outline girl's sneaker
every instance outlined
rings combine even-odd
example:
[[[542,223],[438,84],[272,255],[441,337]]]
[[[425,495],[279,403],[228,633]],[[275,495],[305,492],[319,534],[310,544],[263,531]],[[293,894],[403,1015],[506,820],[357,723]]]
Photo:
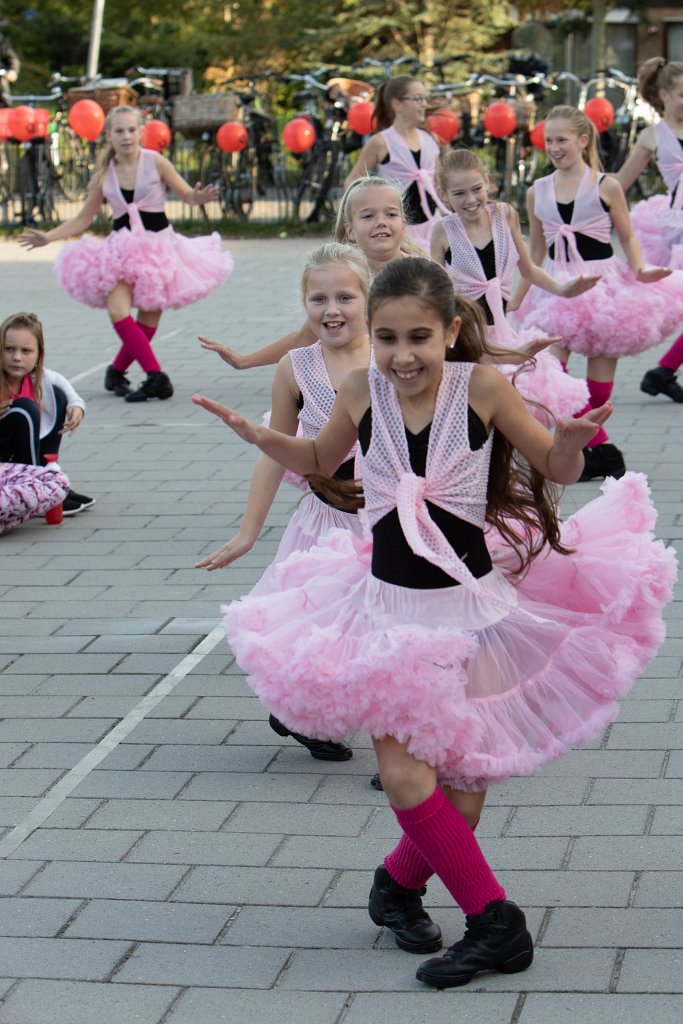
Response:
[[[96,503],[96,499],[80,494],[71,490],[69,490],[63,502],[63,516],[73,515],[86,509],[91,507]]]

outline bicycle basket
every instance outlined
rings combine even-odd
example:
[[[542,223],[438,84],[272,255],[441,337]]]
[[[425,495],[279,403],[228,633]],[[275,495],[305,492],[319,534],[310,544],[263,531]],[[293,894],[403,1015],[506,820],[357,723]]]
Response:
[[[186,135],[200,134],[217,128],[226,121],[238,120],[241,104],[235,93],[228,92],[224,93],[212,93],[175,96],[173,100],[173,127]]]
[[[129,86],[126,79],[103,79],[98,81],[96,85],[80,86],[69,89],[65,95],[66,103],[69,108],[81,99],[91,99],[100,104],[105,113],[116,106],[125,105],[134,106],[138,104],[139,96],[137,92]]]

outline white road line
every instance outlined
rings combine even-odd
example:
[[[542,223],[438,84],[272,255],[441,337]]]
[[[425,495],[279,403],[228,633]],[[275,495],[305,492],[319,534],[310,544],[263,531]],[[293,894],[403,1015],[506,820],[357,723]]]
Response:
[[[218,644],[225,635],[223,626],[219,625],[167,675],[87,754],[55,785],[26,817],[0,841],[0,858],[6,858],[18,848],[63,802],[70,794],[133,730],[157,704],[161,702]]]
[[[100,371],[108,366],[110,361],[108,361],[96,365],[74,376],[70,376],[69,378],[72,383],[78,382]]]

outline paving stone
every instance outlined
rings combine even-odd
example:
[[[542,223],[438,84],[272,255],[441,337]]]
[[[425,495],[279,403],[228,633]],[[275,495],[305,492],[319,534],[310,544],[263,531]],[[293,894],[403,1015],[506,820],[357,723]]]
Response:
[[[518,808],[508,828],[507,835],[513,836],[602,835],[639,835],[644,833],[648,818],[648,810],[647,806],[617,807],[602,807]]]
[[[125,616],[119,619],[111,618],[96,619],[92,618],[88,620],[88,627],[95,635],[113,638],[116,635],[149,637],[157,633],[166,626],[167,620],[163,618],[137,618]],[[56,630],[57,635],[66,635],[77,634],[84,629],[79,617],[67,621]]]
[[[202,772],[202,782],[209,798],[218,796],[229,781],[229,776],[233,773],[262,773],[267,769],[279,750],[276,746],[257,748],[224,744],[215,746],[178,744],[166,744],[156,748],[153,754],[142,766],[142,770],[161,771],[180,769],[190,772]],[[207,780],[212,771],[215,777]]]
[[[616,843],[608,837],[578,837],[571,852],[568,865],[571,870],[600,869],[609,863],[612,869],[641,870],[666,870],[676,863],[680,853],[680,840],[674,837],[645,836],[641,837],[620,837]]]
[[[228,802],[175,800],[153,801],[142,799],[111,799],[102,805],[87,822],[86,829],[155,829],[214,831],[219,829],[234,809],[234,804]]]
[[[575,1024],[579,1021],[583,1024],[631,1024],[645,1020],[650,1024],[671,1024],[678,1016],[680,1001],[674,996],[661,995],[655,996],[632,996],[620,994],[591,994],[557,993],[552,995],[531,993],[527,998],[518,1020],[520,1024],[547,1024],[551,1021],[555,1024]]]
[[[652,947],[676,947],[680,945],[680,914],[678,910],[660,909],[655,916],[647,909],[581,908],[560,908],[554,910],[543,937],[543,946],[567,946],[571,947],[596,946],[621,947],[625,946]]]
[[[204,744],[211,745],[223,743],[230,732],[233,723],[224,721],[218,722],[192,722],[188,721],[144,720],[135,729],[124,741],[137,744],[143,743],[166,744]]]
[[[50,824],[56,828],[78,828],[92,813],[98,805],[98,800],[86,800],[72,799],[58,806],[50,816]],[[28,814],[33,810],[37,802],[35,798],[8,797],[9,798],[0,798],[0,824],[15,826]]]
[[[218,946],[174,945],[163,943],[142,944],[138,947],[116,975],[117,981],[151,984],[214,986],[224,988],[243,988],[246,980],[252,989],[268,989],[272,987],[287,961],[289,952],[279,949],[265,949],[260,951],[258,958],[254,958],[252,950]]]
[[[222,799],[240,801],[273,802],[277,801],[305,803],[314,794],[319,780],[317,774],[301,776],[295,775],[277,775],[269,773],[259,774],[247,771],[218,773],[203,772],[196,777],[181,794],[180,799]],[[229,756],[229,748],[225,746],[226,756],[226,760]],[[184,767],[181,759],[176,767]],[[313,771],[317,773],[319,769],[317,764]]]
[[[61,769],[23,769],[15,767],[13,768],[0,770],[0,791],[7,796],[27,796],[36,797],[40,796],[58,780],[63,773]]]
[[[192,776],[190,772],[120,771],[98,769],[87,775],[73,793],[79,797],[115,798],[122,797],[151,800],[162,799],[173,799]]]
[[[23,719],[0,720],[0,741],[24,740],[34,742],[46,741],[50,743],[81,742],[88,742],[92,745],[98,742],[116,723],[116,719],[100,719],[78,720],[56,719]]]
[[[139,697],[149,692],[158,680],[156,676],[129,676],[104,674],[97,676],[84,675],[74,676],[55,675],[38,684],[34,691],[37,695],[42,694],[74,694],[78,696],[110,696],[114,694],[118,696],[131,695]]]
[[[663,993],[683,993],[683,953],[682,949],[666,950],[638,950],[626,950],[619,976],[617,992]]]
[[[617,723],[611,728],[608,744],[609,749],[636,750],[659,750],[663,748],[682,750],[683,746],[683,723],[664,723],[650,724],[646,723],[628,724],[621,724]]]
[[[283,803],[262,803],[251,806],[242,804],[231,817],[224,830],[228,832],[244,832],[285,833],[316,836],[360,836],[368,822],[369,813],[367,808],[324,806],[318,804],[309,806]]]
[[[558,774],[564,777],[578,775],[584,777],[659,778],[664,765],[664,753],[660,750],[576,750],[570,752],[565,758],[540,770],[537,774],[541,776],[553,776]]]
[[[146,941],[213,944],[236,909],[224,905],[213,907],[201,904],[95,899],[86,906],[64,932],[66,937],[122,939]]]
[[[165,986],[104,984],[91,982],[25,980],[21,982],[0,1009],[0,1024],[55,1024],[59,1021],[73,1024],[121,1024],[125,1021],[137,1024],[158,1024],[180,990]]]
[[[70,769],[93,749],[93,743],[59,742],[44,741],[36,743],[23,754],[17,766],[22,768],[47,768],[58,767]],[[121,769],[132,769],[154,748],[150,745],[128,746],[119,746],[102,762],[109,767]]]
[[[26,884],[32,876],[36,874],[43,865],[40,861],[13,862],[5,860],[0,871],[0,897],[12,896],[18,893]]]
[[[59,938],[14,938],[0,938],[0,960],[6,973],[17,978],[46,978],[101,981],[109,974],[126,951],[126,943],[100,940],[83,940]]]
[[[683,871],[644,871],[639,877],[637,889],[634,900],[634,907],[683,907]]]
[[[51,937],[61,930],[81,904],[77,899],[52,899],[20,896],[4,898],[0,903],[0,936],[32,937],[36,936]]]
[[[197,988],[186,989],[166,1019],[164,1024],[198,1024],[204,1022],[215,1024],[262,1024],[273,1021],[279,1024],[301,1024],[302,1020],[314,1021],[318,1024],[336,1024],[347,1000],[346,993],[327,994],[290,992],[229,989],[222,990]],[[490,1018],[488,1024],[497,1024],[497,1020]],[[380,1023],[375,1016],[364,1019],[371,1019]],[[433,1024],[441,1024],[436,1018]]]
[[[315,906],[321,901],[334,876],[333,869],[319,869],[236,867],[228,873],[220,869],[209,867],[195,867],[174,893],[173,900],[196,902],[285,906]]]
[[[0,767],[4,768],[18,760],[26,751],[30,750],[30,744],[27,742],[16,743],[6,742],[0,742]]]
[[[44,871],[24,889],[24,895],[73,897],[82,898],[139,899],[166,899],[173,890],[185,873],[185,869],[177,866],[118,863],[89,863],[82,861],[48,864]]]
[[[402,993],[400,999],[392,998],[391,994],[362,992],[354,995],[350,1008],[344,1018],[345,1024],[366,1024],[371,1021],[375,1024],[411,1024],[423,1018],[433,1024],[453,1024],[454,1020],[461,1019],[471,1024],[508,1024],[513,1014],[516,997],[509,995],[470,994],[458,989],[445,992]]]
[[[114,862],[122,859],[143,833],[138,831],[82,830],[73,830],[64,828],[44,827],[33,832],[11,856],[13,859],[61,861],[93,861]],[[51,816],[47,820],[48,826],[52,826],[53,820]]]
[[[284,836],[277,834],[270,835],[243,833],[176,832],[168,831],[160,832],[150,831],[127,853],[126,860],[131,862],[146,863],[242,866],[264,866],[270,859],[283,840]]]
[[[61,718],[74,706],[75,700],[74,696],[66,697],[37,695],[21,697],[5,696],[2,700],[2,719],[27,718],[36,718],[40,719]]]
[[[109,717],[124,718],[139,702],[139,697],[135,695],[122,695],[117,697],[93,696],[84,696],[70,711],[66,717],[73,718],[96,718]],[[192,706],[192,698],[171,696],[164,699],[149,712],[147,719],[164,718],[171,718],[175,719],[183,715]]]
[[[674,779],[621,780],[615,779],[596,779],[592,786],[588,800],[588,804],[595,805],[639,804],[674,805],[681,802],[681,783]]]

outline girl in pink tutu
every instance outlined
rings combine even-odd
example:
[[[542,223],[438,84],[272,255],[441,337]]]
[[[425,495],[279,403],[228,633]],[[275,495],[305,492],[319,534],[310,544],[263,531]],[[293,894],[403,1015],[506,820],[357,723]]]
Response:
[[[523,912],[509,900],[486,862],[458,802],[466,795],[476,810],[489,784],[532,771],[598,734],[618,714],[617,700],[654,656],[664,636],[662,609],[672,595],[676,555],[650,534],[655,518],[644,477],[632,474],[606,485],[605,493],[560,527],[546,479],[569,484],[579,476],[584,460],[581,450],[612,411],[609,403],[578,418],[558,422],[554,437],[528,413],[517,391],[496,369],[478,363],[487,346],[483,318],[471,303],[454,295],[450,277],[432,261],[410,258],[390,263],[374,280],[367,306],[374,359],[369,369],[352,370],[342,382],[330,420],[314,439],[299,439],[251,424],[233,411],[200,395],[192,398],[263,452],[301,474],[329,474],[358,439],[360,445],[366,521],[373,543],[360,541],[350,530],[334,530],[306,553],[297,553],[277,566],[277,588],[232,604],[226,611],[226,628],[239,662],[256,693],[289,727],[336,739],[362,728],[372,736],[385,788],[403,835],[376,873],[368,907],[373,922],[391,928],[400,947],[419,953],[439,950],[442,932],[422,908],[421,894],[435,872],[468,917],[465,938],[419,968],[417,978],[437,988],[466,984],[479,970],[522,971],[530,965],[534,952]],[[506,571],[494,566],[483,537],[488,522],[506,539]],[[330,481],[326,493],[339,497],[344,485]]]
[[[422,83],[408,76],[398,76],[382,83],[377,90],[374,117],[378,130],[364,145],[352,170],[345,180],[345,188],[359,177],[376,170],[382,178],[395,182],[403,189],[408,236],[425,254],[429,253],[432,228],[447,211],[439,198],[434,179],[435,166],[440,150],[439,144],[426,128],[427,96]]]
[[[667,195],[656,195],[635,205],[631,210],[631,220],[646,257],[651,262],[683,271],[683,62],[652,58],[644,63],[639,70],[639,93],[661,116],[660,122],[644,129],[639,135],[633,150],[616,177],[626,192],[631,186],[653,158],[667,187]],[[680,334],[656,366],[645,374],[640,386],[642,391],[651,395],[663,394],[678,403],[683,402],[683,388],[677,381],[675,373],[683,363],[683,334]]]
[[[435,225],[432,236],[431,255],[451,276],[455,290],[480,304],[487,320],[489,340],[495,347],[518,350],[530,347],[535,360],[526,366],[506,365],[498,366],[534,405],[530,406],[531,412],[548,425],[548,411],[556,418],[566,418],[586,407],[589,395],[585,383],[566,374],[558,360],[546,351],[534,351],[534,342],[538,340],[544,347],[560,338],[538,339],[538,329],[514,332],[505,316],[507,302],[511,295],[514,272],[518,268],[524,279],[556,295],[572,297],[588,290],[597,282],[598,277],[577,277],[560,284],[532,262],[522,237],[517,214],[508,204],[488,201],[489,182],[486,170],[476,154],[465,148],[444,153],[437,164],[437,182],[444,201],[453,212]]]
[[[591,408],[600,407],[611,397],[618,357],[634,355],[656,345],[676,327],[683,315],[683,276],[664,282],[671,271],[661,268],[645,269],[639,244],[633,234],[623,189],[612,176],[601,175],[594,125],[583,113],[570,106],[553,107],[545,121],[546,150],[556,171],[536,181],[527,194],[532,261],[539,265],[548,253],[544,268],[561,284],[577,274],[601,276],[595,289],[571,300],[539,290],[523,280],[510,305],[519,310],[512,320],[520,330],[535,329],[562,336],[564,342],[553,351],[566,364],[570,351],[584,354],[588,359],[587,381]],[[624,475],[624,457],[601,427],[587,445],[585,467],[580,480]],[[611,243],[611,229],[615,230],[626,260],[615,256]]]
[[[272,389],[271,428],[293,436],[299,432],[303,437],[314,438],[329,419],[340,383],[350,369],[369,366],[370,350],[365,321],[366,301],[370,283],[370,272],[363,254],[353,246],[332,242],[319,247],[307,259],[302,278],[302,293],[309,328],[318,340],[305,348],[294,348],[278,362]],[[306,551],[333,528],[341,528],[359,535],[358,515],[332,505],[304,480],[306,495],[298,506],[283,536],[273,562],[252,590],[252,594],[266,594],[279,587],[279,566],[291,553]],[[266,455],[261,455],[254,470],[245,512],[237,534],[220,548],[195,565],[210,571],[227,566],[251,550],[260,535],[284,473],[284,468]],[[282,736],[291,735],[317,759],[338,761],[350,758],[353,751],[344,743],[321,740],[289,730],[272,714],[268,724]],[[340,479],[353,479],[356,446],[350,446],[334,475]]]
[[[207,295],[228,277],[234,264],[229,253],[222,252],[219,233],[191,239],[175,233],[164,214],[166,188],[190,206],[200,206],[218,196],[215,185],[190,187],[162,154],[140,147],[141,121],[136,109],[122,105],[109,111],[106,122],[106,144],[89,188],[88,198],[79,214],[46,233],[32,228],[20,235],[19,243],[30,249],[85,231],[99,213],[103,200],[109,201],[114,217],[113,230],[104,241],[88,235],[63,247],[54,267],[61,285],[79,302],[106,309],[122,345],[105,375],[104,387],[131,402],[141,402],[151,398],[168,399],[173,393],[172,383],[162,370],[151,345],[164,308],[180,308]],[[147,376],[138,389],[132,391],[125,371],[137,361]],[[138,310],[137,320],[131,314],[134,307]]]

